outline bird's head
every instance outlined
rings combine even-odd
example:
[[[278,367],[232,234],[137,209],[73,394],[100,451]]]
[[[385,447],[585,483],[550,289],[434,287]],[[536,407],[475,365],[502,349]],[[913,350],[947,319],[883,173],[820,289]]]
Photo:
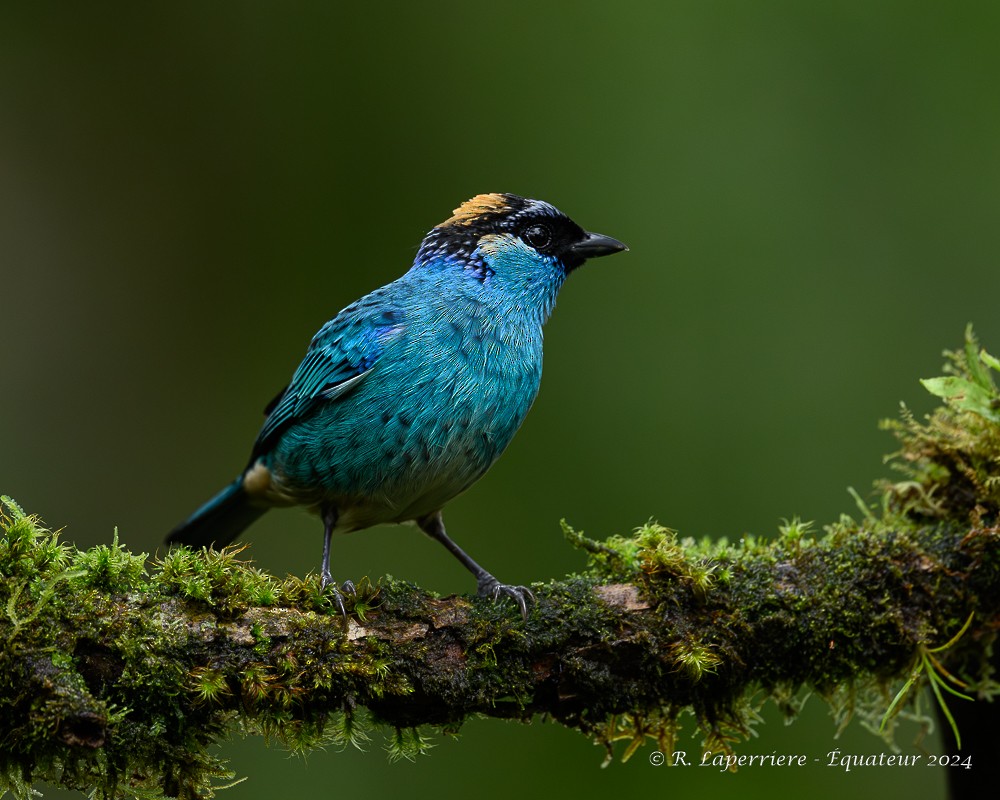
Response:
[[[521,295],[523,299],[534,297],[549,306],[566,275],[589,259],[627,250],[626,244],[605,235],[587,232],[567,216],[548,203],[511,194],[490,193],[478,195],[460,205],[450,218],[434,228],[425,238],[416,257],[415,265],[450,270],[460,269],[466,277],[487,284],[493,283],[507,292]]]

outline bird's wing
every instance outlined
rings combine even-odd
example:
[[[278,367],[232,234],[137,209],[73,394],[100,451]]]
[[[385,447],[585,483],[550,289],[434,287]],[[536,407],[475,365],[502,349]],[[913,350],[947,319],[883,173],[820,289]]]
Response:
[[[322,403],[337,401],[359,385],[373,370],[388,341],[400,333],[404,327],[402,312],[396,309],[376,308],[365,314],[357,314],[357,306],[351,306],[321,328],[314,337],[304,358],[294,374],[288,387],[270,403],[265,412],[267,416],[253,448],[251,462],[269,450],[279,435],[290,425],[306,416]]]

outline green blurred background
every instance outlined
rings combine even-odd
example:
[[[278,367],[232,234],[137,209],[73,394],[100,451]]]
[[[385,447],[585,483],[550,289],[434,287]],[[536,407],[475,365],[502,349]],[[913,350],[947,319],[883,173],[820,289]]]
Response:
[[[268,400],[285,384],[315,329],[349,301],[405,271],[423,234],[473,193],[506,190],[552,201],[587,227],[628,241],[631,253],[590,264],[569,280],[547,332],[544,388],[520,435],[488,477],[448,508],[449,531],[501,578],[519,583],[559,576],[584,563],[559,535],[560,517],[596,537],[626,532],[652,517],[689,535],[771,534],[783,516],[829,522],[855,507],[845,487],[868,491],[894,441],[875,426],[903,401],[922,414],[932,406],[916,380],[939,372],[942,348],[960,345],[965,322],[973,320],[986,347],[1000,351],[997,305],[1000,196],[1000,8],[994,2],[927,9],[911,3],[700,2],[335,4],[309,3],[5,4],[0,15],[0,488],[81,546],[110,540],[114,526],[132,550],[156,551],[165,532],[241,468]],[[376,740],[368,754],[317,752],[304,764],[255,739],[226,746],[235,771],[250,778],[227,797],[420,795],[501,797],[528,792],[597,797],[621,790],[749,798],[807,790],[814,799],[889,792],[915,798],[942,797],[944,776],[935,769],[747,769],[735,774],[650,767],[647,750],[601,771],[601,753],[576,734],[539,721],[530,728],[479,720],[417,762],[389,765]],[[335,542],[334,571],[341,578],[394,574],[446,593],[471,591],[469,577],[439,548],[407,528],[381,528]],[[854,723],[840,738],[819,699],[788,729],[772,710],[744,752],[883,752],[887,746]],[[252,529],[250,555],[271,572],[304,574],[319,563],[320,525],[299,511],[273,513]],[[903,752],[914,753],[915,724],[898,736]]]

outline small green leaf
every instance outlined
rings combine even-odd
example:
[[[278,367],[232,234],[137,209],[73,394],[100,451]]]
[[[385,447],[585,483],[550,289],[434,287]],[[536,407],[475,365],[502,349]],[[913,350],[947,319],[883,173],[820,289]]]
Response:
[[[992,379],[988,371],[984,367],[979,357],[979,344],[970,322],[966,328],[964,352],[967,370],[971,378],[981,387],[986,390],[993,390]]]
[[[884,714],[879,729],[880,733],[884,730],[888,720],[892,717],[894,709],[905,697],[923,669],[922,663],[912,674],[897,693]]]
[[[957,748],[961,751],[961,740],[959,728],[944,699],[938,685],[948,688],[936,675],[932,668],[928,668],[927,672],[930,678],[929,684],[937,700],[939,706],[943,714],[947,720],[955,738]],[[965,697],[957,692],[952,693]],[[964,697],[971,701],[972,698]]]
[[[965,622],[958,632],[945,644],[935,648],[930,649],[926,652],[933,653],[942,652],[952,647],[964,634],[968,629],[974,617],[975,611],[971,611]]]
[[[994,393],[989,391],[985,388],[964,378],[953,376],[921,379],[921,383],[930,393],[947,401],[960,409],[973,412],[993,422],[1000,423],[1000,413],[993,407]]]
[[[1000,359],[993,356],[983,349],[980,352],[980,360],[994,370],[1000,372]]]

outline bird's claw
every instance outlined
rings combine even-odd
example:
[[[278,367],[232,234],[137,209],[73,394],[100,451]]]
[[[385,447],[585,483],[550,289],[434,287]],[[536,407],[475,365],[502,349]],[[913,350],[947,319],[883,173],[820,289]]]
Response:
[[[518,606],[523,619],[527,619],[528,613],[528,605],[536,602],[534,594],[528,587],[523,586],[503,584],[492,576],[488,575],[479,580],[478,587],[478,595],[497,601],[503,597],[511,598]]]
[[[337,586],[329,572],[325,571],[321,573],[321,589],[325,592],[330,592],[333,596],[333,600],[342,616],[346,619],[348,615],[344,603],[344,593],[356,596],[356,589],[355,585],[352,581],[348,580],[343,583],[341,587]]]

